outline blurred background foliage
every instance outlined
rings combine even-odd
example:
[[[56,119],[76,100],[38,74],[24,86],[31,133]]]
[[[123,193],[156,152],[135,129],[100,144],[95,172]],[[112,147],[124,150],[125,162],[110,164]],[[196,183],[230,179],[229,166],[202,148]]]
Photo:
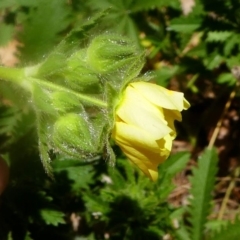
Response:
[[[51,179],[45,174],[39,156],[34,114],[27,102],[27,96],[14,86],[0,81],[0,152],[10,171],[9,184],[0,197],[0,240],[71,239],[77,240],[90,239],[176,239],[189,240],[216,239],[240,239],[239,214],[240,189],[239,184],[239,125],[239,92],[235,88],[236,80],[231,72],[234,66],[240,65],[240,4],[238,0],[147,0],[95,0],[0,0],[0,48],[1,64],[8,66],[28,66],[43,61],[46,57],[71,29],[79,27],[98,12],[108,9],[105,17],[98,22],[94,32],[88,32],[89,39],[103,32],[117,33],[126,36],[135,41],[139,48],[145,49],[146,55],[146,62],[143,72],[152,71],[158,84],[179,91],[183,91],[192,106],[190,110],[184,113],[183,122],[177,124],[178,136],[174,144],[172,156],[159,168],[160,177],[157,183],[153,183],[132,167],[116,146],[117,165],[113,168],[101,157],[91,162],[83,162],[58,156],[52,163],[55,180]],[[217,122],[221,117],[223,121],[215,143],[216,149],[206,149]],[[222,116],[223,110],[232,90],[236,93],[227,112]],[[0,166],[0,174],[4,174],[4,168]]]

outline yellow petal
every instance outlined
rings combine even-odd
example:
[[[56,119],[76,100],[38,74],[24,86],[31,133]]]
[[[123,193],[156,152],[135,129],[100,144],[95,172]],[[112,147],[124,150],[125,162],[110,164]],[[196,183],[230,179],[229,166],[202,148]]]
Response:
[[[175,110],[164,109],[163,111],[166,119],[168,123],[168,126],[173,130],[170,133],[170,134],[172,137],[173,140],[176,136],[176,131],[174,123],[175,120],[181,121],[182,120],[182,116],[180,112]]]
[[[190,103],[184,98],[184,108],[182,109],[186,110],[190,107]]]
[[[148,100],[154,104],[161,107],[168,109],[181,111],[189,106],[186,104],[189,103],[185,100],[184,102],[184,98],[183,93],[169,90],[158,85],[152,83],[144,82],[136,82],[129,84],[133,87],[138,91]]]
[[[158,153],[154,153],[145,149],[128,146],[123,145],[123,146],[120,147],[129,160],[131,160],[137,167],[143,171],[145,175],[147,175],[150,179],[154,181],[157,180],[158,175],[158,171],[157,166],[161,163],[166,160],[166,156],[160,156],[160,154]]]
[[[117,122],[114,127],[112,136],[115,140],[118,145],[125,145],[139,147],[143,148],[148,149],[153,152],[159,152],[159,146],[155,139],[149,133],[144,130],[133,125],[129,125],[123,122]]]
[[[140,95],[136,90],[131,87],[128,87],[125,92],[123,99],[120,106],[118,107],[116,112],[118,117],[122,119],[125,122],[129,124],[134,125],[150,133],[155,139],[159,139],[168,134],[171,130],[167,125],[167,120],[165,122],[162,108],[157,107],[147,100]]]
[[[169,155],[171,151],[172,147],[172,143],[173,139],[172,135],[168,134],[170,135],[167,135],[163,138],[157,141],[157,142],[159,146],[160,157],[161,156],[167,158]]]

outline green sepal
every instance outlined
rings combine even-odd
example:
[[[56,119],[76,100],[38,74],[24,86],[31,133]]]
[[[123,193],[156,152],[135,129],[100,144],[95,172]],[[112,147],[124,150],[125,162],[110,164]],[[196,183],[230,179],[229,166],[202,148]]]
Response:
[[[88,155],[92,155],[96,151],[92,142],[91,129],[87,118],[84,113],[80,114],[70,113],[60,117],[55,123],[53,129],[53,135],[52,133],[53,142],[58,149],[69,154],[70,150],[72,155],[77,155],[85,157]]]
[[[90,66],[89,67],[84,59],[85,57],[86,59],[86,49],[83,49],[78,51],[69,58],[67,60],[67,68],[61,73],[67,81],[67,85],[71,88],[80,91],[82,91],[90,93],[99,93],[101,90],[101,86],[100,81],[96,73],[92,70]]]
[[[62,92],[58,91],[60,92],[55,92],[51,95],[52,103],[53,108],[59,112],[64,113],[76,111],[78,111],[83,108],[78,98],[75,96],[69,93],[65,92]]]
[[[132,43],[129,39],[118,35],[110,34],[104,34],[106,35],[101,35],[93,39],[87,50],[87,61],[94,70],[99,73],[109,73],[118,71],[122,71],[128,67],[128,65],[132,63],[135,59],[139,57],[137,48]]]
[[[46,89],[47,88],[42,88],[41,86],[37,84],[33,84],[32,91],[32,96],[34,107],[37,111],[41,111],[48,114],[53,115],[57,114],[55,109],[52,105],[51,96],[50,98],[51,93],[52,92]]]

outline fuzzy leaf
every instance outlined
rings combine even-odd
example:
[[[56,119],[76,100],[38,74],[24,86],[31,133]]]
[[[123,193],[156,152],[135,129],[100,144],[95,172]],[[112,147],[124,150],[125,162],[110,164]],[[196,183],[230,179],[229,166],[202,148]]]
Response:
[[[204,228],[206,224],[208,216],[210,212],[210,203],[212,199],[212,193],[214,186],[215,181],[215,177],[217,170],[217,165],[218,159],[216,149],[206,149],[203,154],[198,161],[198,167],[193,167],[193,175],[190,179],[191,184],[192,184],[190,192],[192,196],[190,200],[190,205],[188,209],[188,212],[190,216],[189,219],[191,226],[190,233],[191,231],[191,240],[202,240],[203,238]]]

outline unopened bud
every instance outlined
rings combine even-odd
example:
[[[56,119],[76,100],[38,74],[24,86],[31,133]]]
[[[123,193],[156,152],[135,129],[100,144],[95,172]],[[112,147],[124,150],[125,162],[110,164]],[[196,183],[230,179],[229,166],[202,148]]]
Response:
[[[84,114],[78,114],[70,113],[59,118],[54,125],[53,134],[53,141],[57,148],[62,151],[68,154],[71,150],[71,155],[75,155],[78,154],[79,156],[94,152],[94,148],[92,142],[92,138],[88,121],[85,117]]]
[[[99,89],[99,80],[96,74],[87,64],[84,60],[85,57],[86,59],[86,50],[84,49],[85,50],[80,50],[67,59],[67,67],[64,71],[63,73],[66,80],[67,85],[71,88],[75,90],[89,92],[97,92]]]
[[[76,109],[79,113],[79,110],[82,110],[83,108],[79,100],[75,95],[65,92],[56,92],[52,94],[52,104],[54,108],[55,109],[60,112],[74,112]]]
[[[93,39],[87,50],[87,62],[96,72],[101,73],[106,73],[115,71],[119,69],[125,68],[139,57],[138,51],[137,51],[136,47],[132,44],[130,40],[121,36],[110,34],[106,35],[102,35],[97,37]]]

